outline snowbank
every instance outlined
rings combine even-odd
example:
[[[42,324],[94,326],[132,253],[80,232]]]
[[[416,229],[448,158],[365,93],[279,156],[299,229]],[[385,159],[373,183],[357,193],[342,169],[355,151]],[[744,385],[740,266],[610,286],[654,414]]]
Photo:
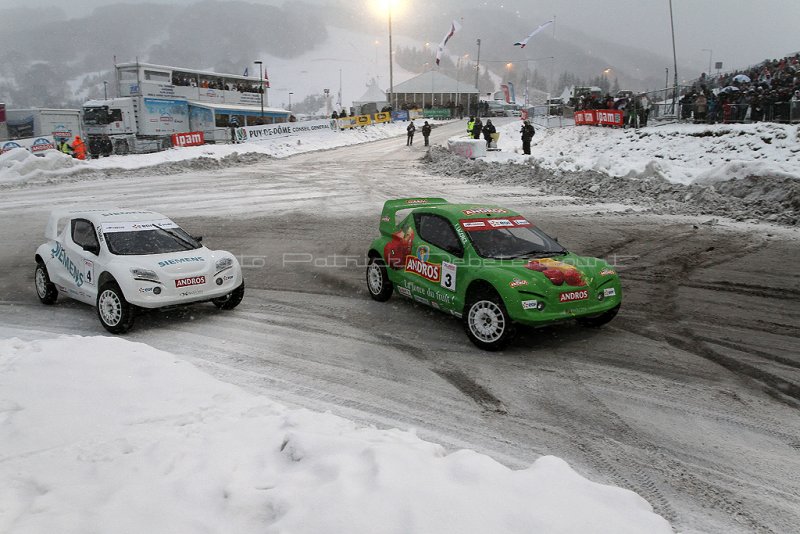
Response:
[[[36,156],[24,148],[14,148],[0,155],[0,183],[16,182],[23,181],[29,176],[36,173],[53,174],[60,172],[69,172],[83,162],[55,150],[47,150],[40,156]]]
[[[514,472],[488,457],[466,450],[446,454],[442,447],[419,439],[413,433],[360,427],[337,416],[287,408],[214,379],[171,354],[117,338],[64,336],[43,341],[0,340],[0,441],[3,445],[0,466],[0,531],[34,533],[131,532],[175,532],[412,533],[463,534],[551,532],[568,533],[672,533],[670,526],[641,497],[627,490],[593,483],[574,472],[563,460],[550,456],[540,458],[528,469]]]
[[[195,147],[175,148],[158,153],[108,157],[85,161],[76,160],[57,151],[46,151],[44,157],[37,157],[22,149],[15,149],[0,156],[0,183],[21,182],[43,176],[53,176],[61,174],[69,174],[78,170],[126,170],[150,167],[168,163],[207,158],[218,160],[235,154],[254,153],[280,158],[295,154],[357,144],[406,134],[407,123],[376,124],[363,128],[356,128],[340,131],[323,130],[295,136],[280,137],[272,140],[237,144],[206,145]]]
[[[800,126],[772,123],[726,125],[679,125],[651,126],[637,130],[593,127],[537,128],[530,157],[548,170],[569,172],[596,171],[615,177],[636,177],[659,176],[678,184],[709,183],[752,176],[790,177],[800,179]],[[486,160],[515,161],[525,157],[521,154],[520,123],[516,121],[500,127],[501,137],[499,143],[502,152],[490,154]]]

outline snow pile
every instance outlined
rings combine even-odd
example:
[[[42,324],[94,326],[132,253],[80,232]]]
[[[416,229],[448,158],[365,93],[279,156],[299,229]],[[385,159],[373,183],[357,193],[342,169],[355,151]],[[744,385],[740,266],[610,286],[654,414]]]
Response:
[[[800,179],[800,126],[771,123],[705,125],[679,124],[649,127],[636,130],[584,126],[561,128],[537,128],[531,152],[532,158],[545,169],[566,172],[596,171],[610,176],[634,178],[638,177],[659,176],[670,182],[682,184],[703,183],[754,176],[788,177]],[[520,123],[514,122],[500,128],[501,135],[499,147],[505,152],[488,158],[508,159],[508,154],[521,154]]]
[[[630,130],[590,127],[576,127],[552,129],[538,128],[530,156],[522,155],[518,120],[501,126],[500,151],[474,161],[450,154],[441,149],[433,149],[424,160],[430,172],[452,176],[461,176],[473,183],[535,187],[549,194],[574,196],[577,202],[610,202],[643,206],[655,213],[722,216],[741,221],[763,221],[793,226],[800,224],[800,129],[796,126],[766,123],[747,125],[676,125]]]
[[[33,174],[55,174],[59,171],[63,172],[72,170],[82,163],[68,155],[54,150],[47,150],[41,156],[37,156],[22,148],[15,148],[0,154],[0,183],[7,182],[17,182],[24,181]]]
[[[261,141],[236,144],[218,144],[193,147],[175,148],[158,153],[108,157],[82,162],[75,160],[56,151],[46,151],[44,157],[36,157],[19,148],[0,157],[4,158],[12,152],[24,152],[27,156],[16,154],[15,158],[25,158],[21,162],[5,164],[0,158],[0,184],[41,179],[51,179],[55,176],[82,173],[104,173],[152,167],[162,167],[161,172],[184,172],[193,168],[203,168],[240,165],[265,157],[287,157],[295,154],[369,142],[405,134],[406,123],[376,124],[361,128],[354,128],[340,131],[322,130]],[[243,162],[241,156],[245,154],[249,155]]]
[[[641,497],[627,490],[593,483],[574,472],[563,460],[550,456],[540,458],[530,468],[514,472],[487,457],[465,449],[448,455],[440,446],[418,439],[413,433],[360,427],[336,416],[289,409],[218,381],[171,354],[117,338],[64,336],[56,339],[26,342],[15,339],[0,340],[0,438],[3,445],[0,466],[0,531],[33,533],[130,532],[175,532],[412,533],[463,534],[551,532],[576,533],[672,533],[670,526]]]

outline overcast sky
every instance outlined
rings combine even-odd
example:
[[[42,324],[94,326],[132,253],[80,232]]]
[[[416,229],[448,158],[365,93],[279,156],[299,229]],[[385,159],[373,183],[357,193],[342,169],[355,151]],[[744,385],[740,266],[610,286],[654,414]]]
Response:
[[[800,0],[672,0],[679,63],[707,69],[710,54],[714,62],[723,60],[725,69],[745,66],[800,50],[800,32],[796,29],[800,16]],[[489,2],[481,0],[435,0],[445,18],[458,18],[465,8],[483,6],[517,12],[521,18],[529,19],[532,29],[555,15],[557,19],[556,29],[563,24],[593,35],[634,47],[641,48],[671,57],[672,53],[670,26],[669,0],[497,0]],[[72,0],[67,4],[55,3],[51,0],[1,0],[0,5],[12,7],[59,5],[74,16],[84,14],[94,7],[122,2],[103,0]],[[414,4],[431,0],[394,0],[405,5],[397,20],[398,29],[413,20]],[[310,3],[326,3],[350,6],[381,0],[304,0]],[[191,3],[192,0],[148,0],[155,3]],[[249,0],[260,3],[282,5],[284,0]],[[364,10],[365,18],[374,18],[370,11]]]

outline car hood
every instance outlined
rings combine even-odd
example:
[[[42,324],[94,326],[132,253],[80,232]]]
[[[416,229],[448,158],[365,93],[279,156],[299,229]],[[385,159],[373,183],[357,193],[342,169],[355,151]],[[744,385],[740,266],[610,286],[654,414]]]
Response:
[[[604,284],[609,280],[617,278],[616,270],[600,259],[567,254],[567,255],[550,258],[538,258],[527,260],[515,260],[505,265],[518,283],[514,284],[512,280],[512,287],[518,287],[526,285],[534,285],[541,288],[563,290],[573,288],[589,287],[596,288]]]
[[[220,256],[209,250],[204,247],[198,249],[173,253],[138,257],[130,263],[136,263],[136,266],[173,276],[178,275],[188,275],[208,272],[214,268],[216,262]]]

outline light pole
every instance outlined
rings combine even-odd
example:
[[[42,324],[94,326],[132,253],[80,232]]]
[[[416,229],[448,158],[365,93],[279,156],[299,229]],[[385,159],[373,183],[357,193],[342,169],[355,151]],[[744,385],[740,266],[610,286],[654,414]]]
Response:
[[[476,116],[480,116],[480,97],[479,82],[480,60],[480,55],[481,39],[477,39],[477,46],[478,48],[476,62],[475,87],[477,91]],[[469,114],[469,102],[471,102],[471,98],[468,101],[468,116]]]
[[[672,109],[675,110],[675,106],[678,92],[678,82],[677,61],[676,48],[675,43],[674,20],[673,15],[672,0],[669,0],[670,16],[671,29],[672,37],[673,57],[674,61],[674,77],[673,98]]]
[[[709,53],[709,64],[707,74],[709,78],[711,75],[712,62],[713,54],[713,50],[711,49],[702,49],[702,51],[705,51]]]
[[[263,125],[264,119],[264,95],[263,72],[263,68],[262,61],[259,60],[254,62],[255,65],[256,63],[259,67],[260,92],[261,116],[261,122]]]
[[[390,84],[389,91],[390,95],[390,105],[392,110],[396,110],[396,97],[393,90],[393,61],[392,28],[392,0],[388,0],[388,19],[389,41],[389,62]]]
[[[108,99],[107,92],[107,87],[108,83],[107,81],[103,81],[104,87],[104,100],[106,100]]]
[[[293,92],[289,92],[288,94],[289,102],[288,108],[291,112],[292,102],[291,103]]]
[[[331,114],[330,105],[330,89],[326,88],[324,90],[326,110],[326,118],[330,118]]]

